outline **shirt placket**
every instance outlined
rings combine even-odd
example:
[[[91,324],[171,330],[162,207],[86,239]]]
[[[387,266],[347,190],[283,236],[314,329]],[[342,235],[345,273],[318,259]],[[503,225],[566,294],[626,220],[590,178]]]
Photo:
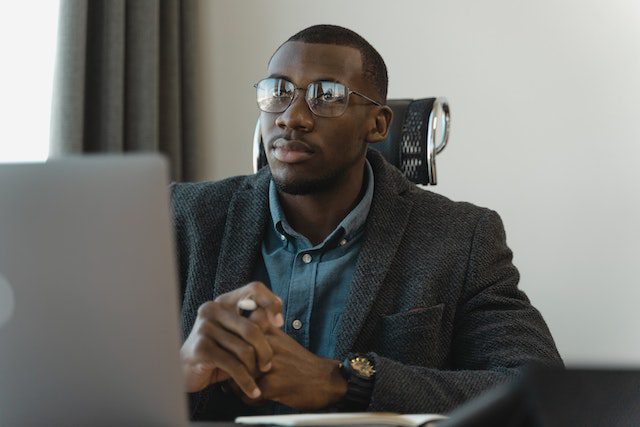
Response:
[[[308,349],[310,345],[310,322],[313,305],[319,254],[311,250],[307,249],[297,252],[294,261],[292,279],[289,289],[288,304],[286,316],[286,326],[285,331],[301,345]]]

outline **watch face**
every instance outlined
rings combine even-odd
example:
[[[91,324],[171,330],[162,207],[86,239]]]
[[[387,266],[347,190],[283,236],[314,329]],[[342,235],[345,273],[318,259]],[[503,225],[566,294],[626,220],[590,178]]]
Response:
[[[349,362],[352,369],[358,374],[363,377],[368,378],[372,378],[375,373],[375,370],[371,361],[370,361],[364,357],[357,356],[359,357],[352,358]]]

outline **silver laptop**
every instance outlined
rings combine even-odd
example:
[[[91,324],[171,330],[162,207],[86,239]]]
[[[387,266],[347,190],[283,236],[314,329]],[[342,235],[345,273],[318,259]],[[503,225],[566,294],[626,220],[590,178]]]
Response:
[[[179,347],[178,290],[169,210],[166,164],[159,156],[82,157],[39,164],[0,165],[0,426],[187,426],[186,402],[178,361]]]

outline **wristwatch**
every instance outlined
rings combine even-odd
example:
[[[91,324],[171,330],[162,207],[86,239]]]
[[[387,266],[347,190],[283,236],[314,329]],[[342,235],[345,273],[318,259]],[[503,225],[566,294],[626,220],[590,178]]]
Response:
[[[347,390],[346,394],[338,405],[338,409],[348,412],[357,412],[366,410],[370,403],[374,385],[375,377],[375,365],[367,355],[359,354],[350,354],[340,365],[340,372],[347,381]]]

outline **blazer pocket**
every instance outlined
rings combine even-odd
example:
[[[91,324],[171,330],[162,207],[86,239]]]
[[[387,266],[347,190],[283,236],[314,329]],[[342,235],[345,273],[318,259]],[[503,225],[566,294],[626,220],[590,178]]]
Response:
[[[424,366],[430,366],[442,359],[442,353],[445,349],[439,348],[441,324],[444,308],[444,303],[429,307],[417,309],[382,317],[380,331],[378,338],[378,354],[405,364]]]

